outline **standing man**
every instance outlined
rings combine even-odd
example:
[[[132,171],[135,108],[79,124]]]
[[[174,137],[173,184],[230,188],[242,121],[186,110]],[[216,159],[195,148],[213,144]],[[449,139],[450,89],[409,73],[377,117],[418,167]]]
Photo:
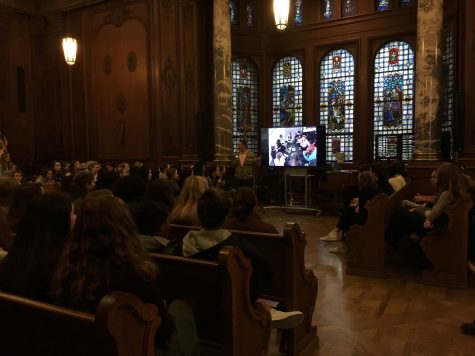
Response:
[[[234,166],[236,183],[235,184],[237,188],[242,187],[246,187],[253,188],[253,182],[254,174],[253,170],[256,160],[256,155],[247,148],[247,144],[245,139],[240,139],[238,146],[238,152],[233,158],[232,165]]]

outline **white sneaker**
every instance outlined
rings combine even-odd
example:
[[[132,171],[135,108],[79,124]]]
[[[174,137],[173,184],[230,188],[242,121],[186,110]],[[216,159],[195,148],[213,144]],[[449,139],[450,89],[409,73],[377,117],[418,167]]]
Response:
[[[336,228],[332,230],[326,236],[320,237],[320,240],[328,242],[332,242],[341,241],[343,233],[341,229]]]
[[[284,312],[270,307],[269,311],[271,316],[271,327],[281,329],[291,329],[297,326],[303,321],[304,317],[303,313],[299,311]]]
[[[475,262],[473,262],[469,260],[468,261],[468,265],[469,269],[473,272],[475,272]]]

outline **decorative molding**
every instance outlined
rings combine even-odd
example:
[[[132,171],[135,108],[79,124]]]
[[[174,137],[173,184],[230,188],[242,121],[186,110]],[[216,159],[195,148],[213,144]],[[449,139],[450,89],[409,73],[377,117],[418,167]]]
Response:
[[[112,72],[112,59],[110,55],[108,53],[104,58],[104,69],[103,67],[104,72],[106,75],[110,75]]]
[[[169,55],[162,71],[163,80],[165,85],[168,89],[171,89],[175,87],[177,79],[177,72],[173,62],[172,61]]]
[[[127,58],[127,65],[129,72],[134,72],[137,66],[137,56],[135,52],[133,51],[129,51]]]
[[[113,23],[116,27],[120,27],[123,23],[126,20],[132,17],[133,13],[132,11],[126,8],[130,0],[119,0],[117,5],[106,15],[105,20],[106,23]]]

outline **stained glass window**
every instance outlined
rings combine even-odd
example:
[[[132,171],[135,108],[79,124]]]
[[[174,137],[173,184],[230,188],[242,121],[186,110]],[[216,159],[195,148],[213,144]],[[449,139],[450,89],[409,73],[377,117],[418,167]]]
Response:
[[[355,0],[343,0],[343,6],[342,15],[343,17],[356,15],[355,14],[355,9],[356,11],[355,4]]]
[[[390,0],[377,0],[376,3],[376,10],[379,11],[385,11],[390,9]]]
[[[351,53],[344,49],[339,49],[329,52],[322,60],[320,66],[320,123],[326,125],[326,132],[327,136],[326,143],[327,161],[336,161],[335,153],[339,152],[343,152],[345,161],[353,161],[353,130],[354,108],[354,78],[355,72],[354,59]]]
[[[394,158],[406,160],[412,159],[414,148],[413,122],[414,112],[414,52],[410,45],[402,41],[393,41],[385,44],[376,53],[374,65],[374,158],[379,159]]]
[[[282,57],[275,65],[273,69],[273,127],[289,127],[302,125],[302,66],[298,57]]]
[[[247,0],[246,7],[246,22],[247,26],[253,26],[255,25],[254,2],[253,0]]]
[[[295,0],[295,13],[294,22],[299,25],[303,23],[303,0]]]
[[[325,20],[329,20],[332,19],[333,15],[333,10],[334,6],[333,5],[334,1],[332,0],[323,0],[322,2],[321,0],[321,5],[323,17]]]
[[[399,0],[399,5],[400,7],[404,7],[408,6],[415,5],[415,0]]]
[[[447,149],[451,156],[453,153],[453,139],[454,117],[455,78],[455,65],[456,61],[455,44],[455,37],[454,32],[450,28],[444,27],[443,34],[443,46],[442,61],[443,75],[442,88],[441,127],[442,131],[441,142],[442,150]],[[445,157],[449,159],[454,157]]]
[[[238,141],[243,138],[246,139],[248,148],[254,152],[258,152],[258,81],[257,68],[254,62],[248,58],[240,57],[232,60],[232,91],[233,95],[232,99],[233,103],[233,151],[237,151]]]
[[[231,25],[237,25],[238,23],[238,7],[237,0],[229,0],[229,5],[230,19]]]

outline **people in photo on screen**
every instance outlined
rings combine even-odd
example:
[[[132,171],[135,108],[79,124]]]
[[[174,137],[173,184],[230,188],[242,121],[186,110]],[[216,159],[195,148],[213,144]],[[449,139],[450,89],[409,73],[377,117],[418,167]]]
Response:
[[[292,167],[305,166],[316,166],[316,131],[312,131],[307,128],[275,128],[269,130],[269,165],[274,166],[288,166]]]

